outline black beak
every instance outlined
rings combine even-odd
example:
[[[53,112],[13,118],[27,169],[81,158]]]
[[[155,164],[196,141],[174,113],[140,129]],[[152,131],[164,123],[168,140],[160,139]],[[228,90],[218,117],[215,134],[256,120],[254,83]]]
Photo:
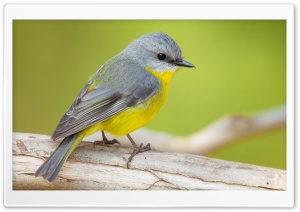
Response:
[[[174,63],[174,64],[178,66],[189,67],[189,68],[196,67],[194,65],[184,60],[177,60],[172,62]]]

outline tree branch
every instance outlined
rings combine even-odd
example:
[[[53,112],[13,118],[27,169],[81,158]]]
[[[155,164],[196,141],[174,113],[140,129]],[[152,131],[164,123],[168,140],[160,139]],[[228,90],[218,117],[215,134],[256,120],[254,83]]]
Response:
[[[285,105],[280,107],[272,108],[261,112],[257,112],[250,115],[232,115],[226,116],[218,120],[207,127],[192,134],[187,136],[177,136],[165,133],[157,132],[145,129],[140,129],[132,133],[131,134],[138,145],[143,142],[144,144],[151,143],[151,147],[153,147],[160,150],[167,151],[185,152],[200,155],[206,155],[219,149],[226,145],[234,142],[239,139],[251,136],[274,131],[280,129],[284,129],[286,125],[286,109]],[[101,133],[97,133],[85,139],[87,141],[95,141],[102,138]],[[126,137],[117,138],[123,146],[131,146]],[[111,140],[113,138],[108,136]]]
[[[117,145],[109,147],[103,146],[95,146],[90,142],[82,142],[66,162],[63,167],[56,181],[51,184],[43,179],[34,177],[34,173],[44,160],[43,158],[49,157],[59,143],[51,141],[49,136],[33,134],[17,133],[13,133],[13,189],[18,190],[130,190],[229,190],[286,190],[286,172],[282,170],[240,163],[226,161],[183,153],[173,152],[151,151],[142,153],[133,158],[129,169],[126,168],[126,162],[133,148],[121,147]]]

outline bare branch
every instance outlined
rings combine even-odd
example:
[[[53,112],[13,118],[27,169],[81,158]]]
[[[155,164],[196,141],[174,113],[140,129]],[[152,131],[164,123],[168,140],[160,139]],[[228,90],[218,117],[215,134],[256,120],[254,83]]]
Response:
[[[230,115],[220,119],[207,127],[191,135],[185,136],[175,136],[170,134],[151,131],[152,130],[140,129],[131,134],[134,139],[138,144],[143,143],[151,143],[151,146],[157,149],[167,151],[177,151],[191,153],[201,155],[206,155],[222,147],[239,139],[263,133],[285,128],[286,124],[286,106],[281,106],[283,107],[274,108],[261,112],[254,113],[253,115]],[[101,139],[101,134],[95,134],[85,139],[88,141],[93,141]],[[117,138],[121,142],[122,146],[130,146],[130,143],[126,137]]]
[[[49,157],[60,142],[52,142],[48,136],[33,134],[13,133],[13,189],[18,190],[40,190],[44,189],[55,190],[150,190],[156,189],[163,190],[235,190],[239,189],[248,190],[286,190],[286,172],[282,170],[214,159],[184,153],[152,151],[139,154],[132,161],[128,170],[126,167],[126,162],[132,150],[133,149],[124,147],[114,146],[109,147],[101,146],[94,147],[93,143],[89,142],[82,142],[64,165],[56,181],[51,184],[43,179],[34,177],[34,173],[44,160],[43,157]]]

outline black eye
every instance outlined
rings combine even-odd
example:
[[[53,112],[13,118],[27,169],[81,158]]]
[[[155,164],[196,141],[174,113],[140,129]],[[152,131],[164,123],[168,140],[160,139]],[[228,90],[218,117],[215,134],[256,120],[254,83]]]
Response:
[[[158,59],[160,60],[164,60],[166,57],[167,56],[163,53],[158,53],[160,54],[157,54]]]

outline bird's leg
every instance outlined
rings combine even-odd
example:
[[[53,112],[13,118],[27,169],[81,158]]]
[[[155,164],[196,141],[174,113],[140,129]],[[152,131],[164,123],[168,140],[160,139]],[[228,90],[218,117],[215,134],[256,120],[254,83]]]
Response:
[[[94,143],[94,147],[96,147],[96,145],[112,145],[116,143],[120,145],[120,142],[119,141],[115,139],[111,140],[108,140],[104,133],[103,129],[102,131],[102,135],[103,139],[102,141],[95,141]]]
[[[127,136],[131,143],[134,148],[133,152],[132,153],[127,162],[127,168],[129,168],[129,164],[135,155],[139,154],[138,153],[147,151],[151,150],[150,145],[150,143],[149,143],[145,146],[142,145],[144,144],[140,144],[140,146],[137,146],[137,145],[128,133]]]

